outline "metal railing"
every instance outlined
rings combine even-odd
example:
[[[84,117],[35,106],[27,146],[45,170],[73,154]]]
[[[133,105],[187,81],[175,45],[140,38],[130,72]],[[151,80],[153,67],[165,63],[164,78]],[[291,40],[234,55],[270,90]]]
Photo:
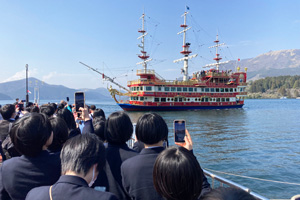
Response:
[[[232,187],[238,188],[243,190],[249,193],[257,199],[262,200],[269,200],[269,199],[258,194],[253,192],[248,188],[239,184],[229,180],[217,175],[210,172],[204,169],[203,170],[203,171],[206,176],[211,178],[211,187],[214,188],[216,184],[215,182],[219,182],[221,187],[223,187],[225,185]]]

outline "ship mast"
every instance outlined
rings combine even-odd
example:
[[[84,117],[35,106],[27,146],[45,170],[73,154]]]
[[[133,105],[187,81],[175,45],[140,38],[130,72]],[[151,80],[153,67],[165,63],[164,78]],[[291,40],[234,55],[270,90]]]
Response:
[[[223,58],[219,57],[221,55],[218,52],[218,47],[221,46],[225,45],[225,43],[223,43],[219,44],[218,34],[217,33],[216,40],[214,42],[217,44],[208,48],[216,48],[216,57],[212,59],[216,61],[216,63],[210,64],[209,64],[203,67],[207,67],[216,66],[216,70],[219,71],[219,65],[222,64],[228,63],[230,61],[221,62],[219,61]]]
[[[186,28],[189,26],[186,23],[186,17],[188,13],[186,10],[185,13],[180,17],[184,17],[184,24],[183,24],[179,26],[183,28],[183,30],[177,33],[178,35],[182,33],[183,33],[183,49],[180,53],[184,55],[184,57],[180,59],[175,60],[172,62],[176,63],[182,61],[184,61],[183,74],[183,81],[187,81],[189,79],[188,72],[188,60],[197,56],[199,54],[195,54],[191,56],[188,55],[192,52],[189,50],[190,44],[191,43],[187,43],[186,40],[186,32],[192,27]]]
[[[137,63],[137,65],[142,64],[144,68],[144,72],[146,73],[147,69],[147,62],[151,61],[153,59],[149,59],[148,60],[149,56],[145,50],[145,37],[148,33],[146,32],[144,27],[145,25],[145,16],[144,12],[140,18],[141,20],[142,18],[142,29],[137,31],[142,34],[141,36],[136,39],[141,39],[141,45],[139,45],[137,46],[141,48],[141,53],[143,54],[139,54],[138,57],[144,61]]]

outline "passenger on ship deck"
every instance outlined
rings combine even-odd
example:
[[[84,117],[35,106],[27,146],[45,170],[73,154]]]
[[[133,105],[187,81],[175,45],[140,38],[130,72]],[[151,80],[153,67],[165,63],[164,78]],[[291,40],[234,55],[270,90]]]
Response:
[[[175,147],[170,147],[165,150],[158,156],[154,165],[153,174],[153,179],[155,188],[157,192],[167,200],[197,200],[201,194],[202,186],[203,175],[202,170],[194,154],[186,149],[187,148],[174,146]],[[186,139],[190,137],[189,135]]]
[[[99,186],[106,187],[106,191],[112,192],[114,194],[121,200],[131,199],[126,193],[122,185],[121,164],[127,159],[137,155],[138,153],[128,147],[126,143],[131,137],[133,132],[133,126],[131,121],[128,115],[124,112],[114,112],[107,118],[104,134],[105,138],[108,143],[106,150],[106,166],[104,169],[104,173],[99,173],[98,177],[94,185],[95,186]]]
[[[136,127],[136,135],[137,139],[145,144],[145,148],[136,156],[128,159],[122,164],[121,168],[122,180],[123,186],[128,195],[133,199],[154,200],[159,200],[164,198],[157,193],[154,187],[153,180],[153,167],[158,154],[164,150],[163,143],[168,137],[168,129],[167,125],[164,120],[161,116],[155,113],[147,113],[140,117],[137,122]]]
[[[66,123],[62,118],[56,117],[52,117],[49,119],[52,127],[53,133],[53,139],[52,143],[48,148],[48,149],[51,153],[60,152],[62,148],[64,143],[67,141],[68,137],[68,127]]]
[[[51,185],[57,181],[61,172],[59,154],[50,154],[47,150],[48,147],[52,142],[53,137],[51,125],[48,119],[45,115],[32,113],[31,115],[26,115],[14,123],[10,132],[10,136],[16,150],[23,155],[20,157],[15,157],[3,162],[0,171],[0,200],[15,199],[25,199],[26,195],[32,188],[45,185]]]
[[[104,167],[105,159],[105,149],[102,142],[94,134],[83,134],[69,139],[65,144],[61,152],[62,175],[56,183],[51,186],[47,186],[35,188],[29,192],[26,198],[28,200],[42,200],[46,199],[61,200],[70,199],[75,200],[90,199],[113,200],[117,200],[117,197],[110,193],[98,191],[90,187],[96,179],[99,170]]]
[[[9,132],[9,124],[14,122],[15,120],[16,115],[15,106],[11,104],[6,104],[1,108],[0,112],[4,120],[0,121],[0,140],[3,141],[7,136]]]

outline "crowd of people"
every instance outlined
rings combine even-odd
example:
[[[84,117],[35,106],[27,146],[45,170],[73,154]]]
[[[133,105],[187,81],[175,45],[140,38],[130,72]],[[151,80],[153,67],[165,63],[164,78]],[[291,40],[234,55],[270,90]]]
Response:
[[[256,199],[246,192],[238,189],[228,188],[211,189],[210,185],[202,170],[200,165],[193,153],[193,144],[191,136],[186,129],[185,143],[175,143],[175,146],[168,147],[168,126],[162,117],[155,113],[145,113],[138,119],[135,129],[135,136],[133,136],[134,129],[130,117],[123,111],[114,112],[106,118],[103,110],[93,105],[80,108],[80,112],[76,112],[73,106],[61,100],[60,104],[50,103],[39,106],[31,103],[21,106],[19,102],[15,104],[7,104],[1,107],[0,133],[2,164],[0,168],[0,200],[18,200],[22,199],[33,200],[48,199],[52,200],[67,199],[107,199],[112,200],[116,199],[125,200],[129,199],[152,200],[166,199],[171,200],[193,200],[202,199],[207,200],[244,199],[248,200]],[[132,149],[126,144],[132,137],[136,140]]]

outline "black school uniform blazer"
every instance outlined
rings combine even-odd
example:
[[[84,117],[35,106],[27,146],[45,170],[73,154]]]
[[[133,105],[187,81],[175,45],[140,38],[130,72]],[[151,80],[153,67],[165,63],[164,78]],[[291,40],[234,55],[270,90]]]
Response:
[[[103,200],[117,200],[117,197],[110,193],[98,191],[92,188],[90,188],[85,180],[79,177],[75,176],[68,175],[64,175],[59,178],[59,180],[52,186],[51,191],[51,195],[53,200],[68,200],[66,199],[73,200],[98,200],[96,199]],[[26,198],[26,200],[50,200],[50,196],[49,192],[50,186],[42,186],[44,187],[40,187],[32,189],[28,194]]]

